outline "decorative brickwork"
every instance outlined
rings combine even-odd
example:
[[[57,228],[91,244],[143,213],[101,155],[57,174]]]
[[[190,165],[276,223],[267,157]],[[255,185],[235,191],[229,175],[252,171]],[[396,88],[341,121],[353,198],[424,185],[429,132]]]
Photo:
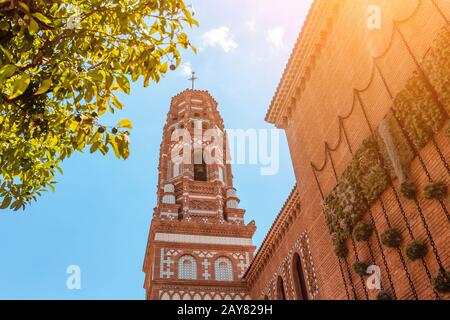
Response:
[[[226,299],[241,300],[249,298],[247,287],[242,278],[250,263],[255,248],[252,243],[252,237],[256,228],[254,222],[244,225],[245,210],[238,207],[239,199],[233,186],[232,167],[228,164],[221,162],[198,164],[205,161],[194,161],[199,155],[198,149],[192,148],[191,161],[180,163],[172,159],[174,150],[180,142],[173,138],[174,130],[186,128],[193,139],[193,144],[200,148],[200,159],[208,141],[196,140],[195,130],[200,128],[204,130],[214,128],[218,136],[225,134],[222,120],[217,109],[217,102],[205,91],[187,90],[173,98],[164,129],[160,155],[158,193],[158,203],[155,209],[151,226],[143,270],[146,275],[144,286],[148,299],[177,300]],[[227,143],[218,151],[226,155]],[[232,206],[226,204],[233,202]]]
[[[255,257],[251,239],[255,229],[254,222],[244,225],[244,210],[240,209],[230,165],[224,163],[188,165],[172,164],[171,149],[178,145],[169,139],[176,128],[216,128],[223,132],[223,122],[217,110],[217,102],[205,91],[187,90],[173,98],[164,131],[159,165],[158,204],[155,209],[144,264],[147,299],[290,299],[376,299],[380,292],[387,292],[393,299],[450,299],[448,288],[450,265],[450,205],[447,192],[450,184],[450,147],[447,128],[450,114],[448,77],[450,73],[450,7],[448,0],[375,0],[370,2],[381,10],[381,30],[370,30],[367,25],[369,2],[354,0],[315,0],[282,77],[265,119],[286,131],[297,183],[271,227]],[[368,287],[364,270],[368,264],[379,268],[380,288]],[[395,247],[385,237],[396,234]],[[226,144],[220,152],[227,153]],[[202,140],[193,143],[202,146]]]
[[[353,269],[354,265],[374,264],[380,268],[382,289],[396,299],[450,299],[437,283],[442,282],[450,268],[449,203],[441,189],[430,199],[428,191],[438,185],[450,186],[450,145],[442,127],[448,120],[450,88],[448,84],[450,29],[450,5],[446,0],[372,1],[381,11],[381,30],[371,30],[367,27],[368,1],[315,0],[270,106],[266,120],[286,131],[297,182],[296,201],[302,209],[284,229],[282,221],[293,215],[288,205],[294,201],[291,195],[278,217],[246,274],[252,297],[276,299],[279,275],[283,280],[287,299],[300,289],[290,284],[280,268],[286,269],[292,247],[300,239],[302,270],[309,299],[376,299],[379,290],[366,287],[366,276],[357,274]],[[383,245],[379,236],[389,229],[399,230],[403,242],[399,248],[390,248]],[[356,241],[352,236],[352,227],[360,220],[374,228],[368,240]],[[410,260],[405,248],[416,242],[426,243],[428,250],[423,259]],[[325,199],[332,200],[329,195],[336,196],[332,203],[331,217],[324,214],[322,205]],[[298,237],[305,229],[308,241]],[[368,141],[373,143],[370,152],[365,152]]]

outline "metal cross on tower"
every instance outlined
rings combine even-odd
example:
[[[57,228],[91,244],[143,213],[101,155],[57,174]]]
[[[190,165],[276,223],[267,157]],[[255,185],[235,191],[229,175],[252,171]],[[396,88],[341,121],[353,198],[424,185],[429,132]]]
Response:
[[[199,79],[195,76],[195,72],[192,72],[192,74],[191,78],[190,78],[187,80],[192,81],[192,90],[194,90],[194,88],[195,80]]]

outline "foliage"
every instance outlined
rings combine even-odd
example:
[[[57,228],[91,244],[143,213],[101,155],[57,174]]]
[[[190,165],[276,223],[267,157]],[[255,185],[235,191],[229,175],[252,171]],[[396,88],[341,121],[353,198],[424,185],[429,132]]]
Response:
[[[361,186],[362,191],[370,205],[377,200],[389,185],[390,179],[387,171],[383,164],[382,160],[379,155],[377,143],[373,138],[370,138],[365,140],[360,148],[356,152],[352,163],[350,166],[353,174],[353,178],[358,180],[358,181]]]
[[[340,179],[338,184],[329,196],[324,200],[324,210],[327,224],[331,234],[339,239],[344,240],[350,236],[354,225],[360,220],[362,216],[368,209],[367,203],[363,200],[365,199],[359,195],[363,192],[359,189],[359,184],[354,183],[353,178],[349,175],[347,170]]]
[[[380,238],[383,245],[390,248],[397,248],[401,245],[402,241],[402,237],[400,233],[397,229],[392,229],[387,230],[381,234]]]
[[[426,186],[424,190],[424,194],[426,199],[431,199],[442,200],[446,197],[448,192],[448,188],[446,184],[442,182],[433,182]]]
[[[437,37],[429,53],[423,61],[423,69],[426,71],[431,83],[437,92],[447,111],[450,115],[450,32],[445,28]]]
[[[377,300],[393,300],[391,295],[385,291],[379,291],[377,295]]]
[[[401,193],[408,199],[416,199],[417,195],[417,187],[414,182],[413,182],[410,180],[405,180],[401,185]]]
[[[369,264],[365,262],[362,262],[358,261],[353,264],[353,269],[358,275],[363,276],[367,275],[367,269],[369,266]]]
[[[441,293],[450,293],[450,272],[445,272],[441,271],[437,276],[433,278],[433,285],[436,291],[440,292]]]
[[[353,238],[357,241],[359,242],[364,241],[368,241],[374,230],[374,226],[371,224],[360,221],[361,222],[358,222],[353,230]]]
[[[369,209],[369,205],[375,201],[387,187],[389,183],[389,177],[387,171],[383,166],[377,151],[376,143],[374,139],[367,139],[357,151],[351,163],[347,168],[339,179],[337,186],[324,201],[324,209],[327,225],[331,234],[342,241],[349,238],[355,225],[360,221],[364,213]]]
[[[349,252],[347,247],[345,243],[345,241],[338,239],[334,238],[333,241],[334,251],[337,257],[342,258],[348,257],[347,256]]]
[[[426,256],[428,249],[426,245],[423,241],[415,240],[408,244],[405,251],[408,258],[412,261],[419,260],[417,259],[422,259]]]
[[[393,110],[401,122],[409,138],[418,150],[422,149],[430,139],[434,133],[438,132],[443,125],[447,118],[434,99],[432,93],[428,90],[424,81],[419,75],[415,74],[407,83],[404,89],[395,97]]]
[[[102,123],[100,118],[108,112],[112,113],[124,107],[117,96],[120,92],[130,94],[130,78],[133,82],[141,78],[146,87],[151,81],[156,82],[170,69],[174,70],[180,63],[180,49],[193,48],[183,30],[185,26],[198,25],[182,0],[57,0],[53,1],[37,0],[0,0],[0,178],[0,196],[1,208],[22,209],[49,188],[54,189],[56,171],[60,171],[61,162],[76,151],[80,152],[89,147],[89,151],[106,154],[111,148],[117,157],[125,159],[129,156],[129,130],[132,126],[130,121],[125,119],[112,126]]]

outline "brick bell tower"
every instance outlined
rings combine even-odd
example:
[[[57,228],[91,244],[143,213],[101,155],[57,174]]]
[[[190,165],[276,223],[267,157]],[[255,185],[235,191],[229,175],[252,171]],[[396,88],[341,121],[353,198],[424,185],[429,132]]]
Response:
[[[256,229],[254,221],[244,224],[245,210],[239,208],[239,199],[233,186],[233,177],[231,165],[225,160],[228,156],[228,144],[223,121],[217,109],[217,103],[207,91],[192,90],[183,92],[172,98],[171,105],[163,131],[163,138],[160,149],[159,172],[157,199],[149,234],[144,264],[146,298],[152,300],[196,300],[249,299],[247,288],[242,278],[252,259],[255,248],[252,243],[252,237]],[[211,148],[211,142],[222,140],[221,147]],[[205,154],[208,149],[215,159],[207,161]],[[184,161],[180,162],[176,155],[182,156]]]

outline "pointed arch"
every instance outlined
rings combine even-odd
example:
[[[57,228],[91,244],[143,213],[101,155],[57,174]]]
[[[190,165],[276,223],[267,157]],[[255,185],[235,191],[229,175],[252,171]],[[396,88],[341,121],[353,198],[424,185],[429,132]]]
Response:
[[[181,298],[179,294],[180,293],[174,293],[172,297],[172,300],[181,300]]]
[[[283,278],[280,276],[278,276],[277,281],[277,294],[276,296],[277,300],[287,300],[286,298],[284,282]]]
[[[308,295],[304,271],[302,266],[302,262],[299,254],[295,253],[293,256],[292,265],[292,273],[295,291],[297,300],[309,300]]]
[[[202,299],[199,293],[196,293],[193,298],[192,300],[202,300]]]
[[[160,298],[160,300],[170,300],[170,296],[167,292],[163,292]]]

